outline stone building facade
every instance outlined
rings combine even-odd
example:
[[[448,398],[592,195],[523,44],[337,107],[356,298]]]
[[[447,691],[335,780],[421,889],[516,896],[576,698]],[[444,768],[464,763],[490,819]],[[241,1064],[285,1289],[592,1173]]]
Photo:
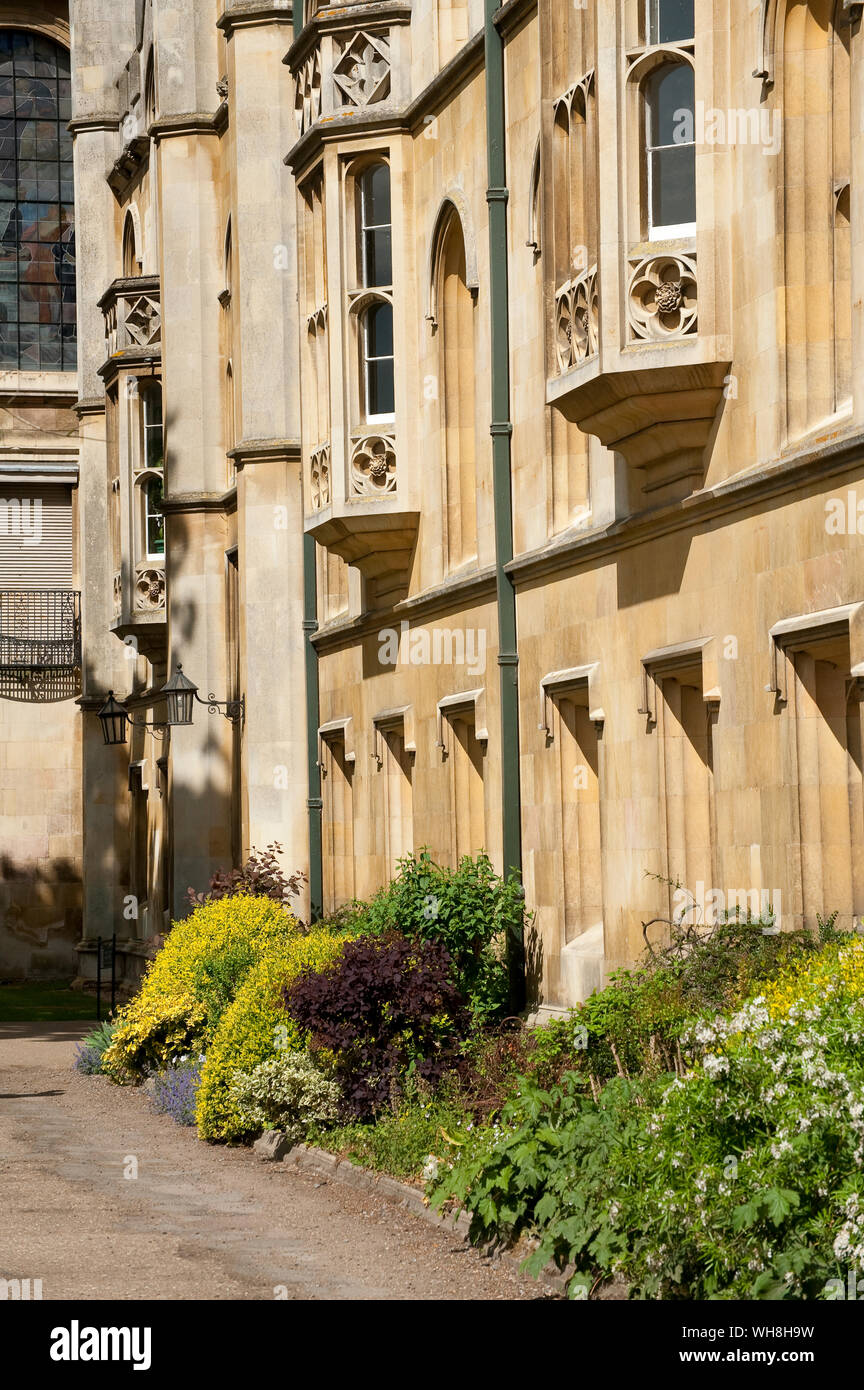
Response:
[[[48,0],[0,4],[0,980],[69,978],[76,971],[76,945],[81,935],[81,724],[75,701],[80,689],[80,598],[77,507],[78,457],[74,199],[72,138],[66,126],[72,111],[68,7]]]
[[[85,870],[81,974],[92,970],[92,940],[117,930],[128,974],[211,871],[275,840],[311,880],[303,911],[324,912],[385,882],[402,854],[425,845],[444,863],[485,847],[499,870],[520,868],[542,951],[540,1001],[548,1010],[568,1006],[641,951],[643,922],[672,915],[685,887],[711,910],[757,905],[791,926],[837,911],[847,926],[864,910],[862,727],[864,656],[862,297],[864,47],[859,4],[830,0],[506,0],[305,0],[71,0],[71,44],[78,245],[78,527],[84,634],[80,729]],[[178,667],[199,689],[192,723],[167,727],[162,688]],[[97,716],[110,688],[137,720],[124,747],[105,745]]]

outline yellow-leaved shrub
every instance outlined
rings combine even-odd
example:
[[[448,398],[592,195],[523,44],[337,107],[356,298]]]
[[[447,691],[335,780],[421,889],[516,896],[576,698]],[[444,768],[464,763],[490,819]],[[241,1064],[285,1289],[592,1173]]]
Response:
[[[201,1046],[206,1022],[205,1010],[188,991],[175,990],[160,996],[139,994],[122,1010],[119,1026],[102,1058],[102,1071],[118,1084],[136,1084],[153,1071],[162,1071],[174,1058]]]
[[[239,1141],[256,1132],[240,1114],[230,1086],[237,1072],[249,1072],[258,1064],[289,1050],[302,1049],[304,1038],[280,1003],[281,987],[305,968],[322,969],[333,963],[341,952],[346,938],[325,928],[315,928],[305,935],[300,934],[282,942],[271,942],[238,991],[233,1003],[227,1008],[209,1045],[197,1098],[196,1119],[200,1136],[208,1140]]]
[[[118,1028],[102,1063],[107,1074],[119,1082],[142,1081],[150,1071],[162,1069],[175,1057],[207,1043],[249,972],[268,953],[284,950],[294,939],[302,939],[298,921],[271,898],[235,894],[198,907],[189,917],[175,924],[163,947],[149,966],[137,996],[118,1013]]]

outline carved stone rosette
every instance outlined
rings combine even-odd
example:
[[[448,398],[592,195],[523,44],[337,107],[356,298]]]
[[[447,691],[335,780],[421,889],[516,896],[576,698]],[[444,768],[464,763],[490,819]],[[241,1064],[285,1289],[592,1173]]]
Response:
[[[556,291],[556,348],[559,373],[562,373],[595,355],[598,351],[599,329],[599,298],[596,266],[592,266],[577,277],[567,282]]]
[[[390,94],[390,51],[389,36],[382,34],[371,35],[361,31],[357,33],[346,43],[340,56],[333,69],[333,80],[336,102],[344,106],[364,107],[385,100]]]
[[[134,608],[136,612],[153,612],[165,609],[165,571],[163,567],[149,565],[138,570],[134,587]]]
[[[697,333],[697,276],[695,256],[660,254],[637,258],[631,262],[628,298],[628,320],[631,340],[653,341],[691,336]]]
[[[392,436],[378,435],[366,435],[354,443],[351,459],[351,491],[356,496],[377,496],[396,493],[396,465],[395,440]]]
[[[329,505],[331,500],[330,477],[330,443],[325,443],[312,452],[310,460],[310,477],[312,506],[314,510],[319,510]]]

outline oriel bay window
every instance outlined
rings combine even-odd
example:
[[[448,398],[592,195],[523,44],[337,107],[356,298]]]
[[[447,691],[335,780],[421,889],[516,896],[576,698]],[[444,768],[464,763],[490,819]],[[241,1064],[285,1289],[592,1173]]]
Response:
[[[349,181],[349,197],[353,198],[356,233],[356,289],[352,297],[358,328],[361,425],[390,422],[394,419],[395,407],[394,363],[394,328],[392,298],[392,256],[391,177],[389,165],[381,159],[368,164]]]
[[[164,489],[164,433],[161,383],[156,379],[139,382],[140,418],[140,439],[139,472],[137,480],[141,502],[142,559],[154,559],[163,556],[165,551],[164,518],[160,510]]]
[[[363,371],[366,420],[370,423],[393,420],[395,408],[393,334],[393,312],[391,303],[379,302],[371,305],[364,313],[362,321],[363,337]]]
[[[688,62],[665,63],[650,74],[644,84],[648,227],[650,239],[670,238],[690,234],[695,230],[696,214],[695,165],[695,92],[694,71]]]

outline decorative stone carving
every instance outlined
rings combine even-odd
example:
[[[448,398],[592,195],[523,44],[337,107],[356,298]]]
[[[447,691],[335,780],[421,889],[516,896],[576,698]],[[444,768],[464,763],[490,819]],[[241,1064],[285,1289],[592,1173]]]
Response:
[[[592,266],[579,276],[560,287],[556,292],[556,344],[559,374],[596,355],[598,349],[599,331],[599,297],[596,266]]]
[[[351,490],[354,495],[374,496],[396,493],[396,466],[395,441],[392,436],[378,435],[365,435],[354,444],[351,460]]]
[[[128,301],[124,322],[126,335],[132,344],[142,347],[149,347],[161,342],[161,311],[159,299],[148,295],[142,295],[134,299]]]
[[[328,316],[328,306],[326,302],[315,309],[311,314],[307,316],[307,331],[311,334],[315,334],[326,331]]]
[[[337,99],[342,106],[363,107],[386,99],[390,93],[390,51],[389,38],[384,35],[370,35],[360,31],[347,44],[333,70],[333,78]]]
[[[312,452],[310,460],[310,471],[311,493],[313,510],[319,510],[329,505],[331,499],[330,482],[330,443],[325,443]]]
[[[321,82],[319,53],[315,49],[298,73],[295,80],[295,109],[300,135],[304,134],[319,118],[321,110]]]
[[[631,340],[661,340],[695,335],[697,331],[697,277],[695,257],[661,254],[642,257],[631,262],[628,302],[628,316]]]
[[[122,610],[122,577],[120,571],[114,573],[113,582],[113,609],[115,617],[119,617]]]
[[[134,603],[135,610],[139,612],[150,612],[165,609],[165,569],[149,566],[139,570],[136,577]]]

